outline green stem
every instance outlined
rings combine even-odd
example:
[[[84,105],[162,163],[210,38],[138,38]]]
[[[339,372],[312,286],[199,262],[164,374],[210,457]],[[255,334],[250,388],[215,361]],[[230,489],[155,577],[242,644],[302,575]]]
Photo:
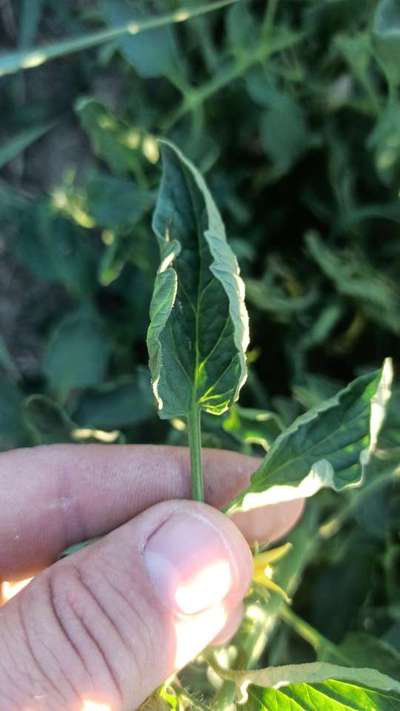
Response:
[[[191,461],[192,491],[192,496],[194,500],[200,501],[204,501],[204,486],[202,466],[201,455],[201,411],[197,403],[193,403],[192,407],[187,417],[189,445]]]
[[[337,534],[360,506],[362,501],[366,499],[372,493],[377,492],[392,482],[400,482],[400,468],[396,468],[395,470],[381,475],[354,495],[342,508],[340,512],[321,525],[319,529],[319,537],[323,540],[328,539]]]
[[[262,33],[264,36],[270,33],[273,28],[279,0],[268,0],[268,1],[263,21],[262,28]]]
[[[303,639],[311,645],[317,654],[326,652],[338,662],[342,664],[351,664],[351,661],[329,640],[322,635],[313,627],[294,612],[291,608],[286,605],[282,605],[279,612],[280,618],[287,624]]]
[[[224,7],[231,4],[235,0],[218,0],[193,8],[182,7],[175,12],[138,21],[132,20],[120,25],[102,30],[88,33],[84,35],[37,47],[33,49],[17,51],[3,54],[0,58],[0,76],[21,70],[35,67],[47,61],[75,52],[91,48],[116,39],[126,34],[136,35],[140,32],[165,26],[173,23],[186,21],[190,19]]]
[[[180,699],[185,702],[189,702],[190,706],[185,705],[185,708],[193,709],[193,711],[209,711],[209,707],[202,703],[186,690],[181,687],[175,689],[176,697],[177,695],[178,700]],[[178,707],[181,708],[181,706]]]
[[[271,55],[289,48],[304,38],[304,35],[298,35],[294,36],[289,35],[279,38],[274,41],[270,40],[260,43],[253,52],[248,53],[245,58],[237,60],[222,70],[214,77],[198,88],[188,92],[182,102],[173,113],[168,116],[161,128],[163,133],[168,133],[178,121],[191,111],[196,111],[198,107],[222,89],[247,72],[252,66],[269,58]]]

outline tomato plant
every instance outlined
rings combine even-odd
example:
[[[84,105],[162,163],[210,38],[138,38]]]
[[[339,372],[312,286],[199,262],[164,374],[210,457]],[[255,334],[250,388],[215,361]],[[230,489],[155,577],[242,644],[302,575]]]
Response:
[[[398,0],[251,0],[179,3],[175,0],[104,0],[58,3],[54,0],[20,0],[0,8],[4,42],[0,68],[4,99],[0,156],[0,449],[59,442],[156,443],[191,446],[193,498],[203,500],[202,448],[223,448],[261,457],[250,483],[225,509],[227,515],[274,503],[306,497],[306,513],[286,542],[275,549],[254,549],[254,576],[241,628],[230,644],[204,654],[151,698],[148,708],[172,709],[325,709],[400,709],[399,526],[399,386],[391,371],[399,357],[400,311],[399,187],[400,17]]]

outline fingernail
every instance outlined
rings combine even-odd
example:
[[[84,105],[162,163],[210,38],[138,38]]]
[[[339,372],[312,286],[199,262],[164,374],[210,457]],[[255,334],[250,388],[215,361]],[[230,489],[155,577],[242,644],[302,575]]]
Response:
[[[235,560],[235,551],[224,535],[205,518],[197,514],[184,513],[172,515],[148,540],[144,552],[144,560],[150,577],[163,605],[177,612],[188,614],[195,614],[220,603],[235,586],[237,581],[237,566]]]

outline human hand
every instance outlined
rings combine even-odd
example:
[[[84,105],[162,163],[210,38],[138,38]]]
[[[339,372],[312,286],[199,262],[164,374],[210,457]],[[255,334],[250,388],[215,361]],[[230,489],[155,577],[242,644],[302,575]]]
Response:
[[[156,446],[54,445],[6,452],[0,455],[0,580],[36,576],[28,586],[0,609],[0,711],[85,711],[95,707],[118,711],[136,708],[175,671],[182,667],[209,644],[229,637],[240,620],[241,604],[251,580],[252,568],[248,541],[271,541],[283,535],[301,515],[302,501],[268,507],[236,516],[237,525],[211,506],[181,499],[190,496],[189,456],[187,449]],[[243,489],[257,464],[255,459],[227,451],[203,450],[207,502],[218,508]],[[54,564],[58,554],[68,546],[88,538],[108,533],[103,539]]]

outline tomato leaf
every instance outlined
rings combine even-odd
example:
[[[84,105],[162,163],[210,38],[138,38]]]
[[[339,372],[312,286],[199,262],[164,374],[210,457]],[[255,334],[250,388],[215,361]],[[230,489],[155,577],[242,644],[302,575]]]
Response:
[[[178,52],[173,27],[168,25],[149,30],[145,33],[130,34],[126,32],[118,41],[118,46],[126,61],[133,66],[140,77],[147,78],[159,77],[166,74],[178,64]],[[141,3],[130,3],[126,0],[103,0],[100,4],[100,10],[107,22],[112,26],[119,26],[125,23],[133,23],[152,18],[147,17],[143,7],[140,7]]]
[[[391,361],[387,360],[382,371],[362,375],[334,396],[296,419],[291,426],[277,438],[263,462],[253,475],[249,487],[228,506],[228,511],[247,510],[263,505],[312,496],[325,486],[337,491],[361,484],[370,452],[375,446],[391,391],[392,371]]]
[[[72,432],[76,426],[67,413],[58,403],[43,395],[31,395],[23,402],[23,413],[25,422],[27,427],[31,433],[35,444],[48,444],[73,441]]]
[[[22,408],[23,396],[20,390],[15,383],[10,381],[5,377],[0,374],[0,452],[15,448],[19,446],[23,446],[28,445],[26,429],[22,414]]]
[[[397,0],[381,0],[377,7],[374,20],[373,31],[373,35],[376,54],[387,72],[388,80],[397,85],[400,81],[400,6]]]
[[[383,640],[373,636],[365,632],[349,632],[338,646],[338,650],[353,664],[364,666],[372,666],[379,671],[396,679],[400,682],[400,653],[392,646]],[[330,661],[329,656],[324,655],[323,661]]]
[[[151,321],[147,337],[153,388],[160,417],[164,419],[186,415],[194,404],[200,409],[213,414],[221,414],[235,401],[246,377],[245,351],[248,344],[248,318],[244,303],[244,286],[239,274],[237,261],[226,240],[224,226],[216,206],[201,175],[173,144],[162,141],[161,146],[163,162],[163,176],[152,226],[158,238],[161,256],[161,263],[155,282],[150,312]]]
[[[70,390],[99,385],[103,381],[106,373],[111,353],[111,343],[102,321],[94,314],[78,311],[65,317],[51,335],[44,356],[43,367],[51,388],[63,398],[67,396]]]
[[[345,708],[361,711],[393,711],[400,706],[400,683],[390,677],[372,669],[364,668],[350,668],[317,662],[308,664],[290,665],[249,672],[228,672],[229,678],[234,681],[242,698],[245,703],[243,707],[246,711],[269,709],[282,709],[282,711],[313,711],[318,708],[327,711],[340,711]],[[247,689],[254,684],[257,688]]]

